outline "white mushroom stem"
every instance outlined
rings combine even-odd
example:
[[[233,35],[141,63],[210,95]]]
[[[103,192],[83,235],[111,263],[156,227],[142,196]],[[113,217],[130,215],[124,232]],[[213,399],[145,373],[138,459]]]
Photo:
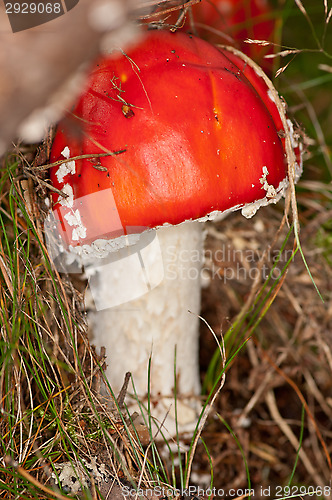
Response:
[[[93,269],[93,274],[90,278],[90,287],[97,310],[90,312],[88,316],[92,334],[92,343],[98,348],[105,347],[107,358],[106,375],[115,394],[119,392],[127,371],[131,372],[138,396],[146,405],[148,389],[148,362],[151,355],[150,389],[149,389],[152,406],[151,414],[161,423],[168,413],[164,426],[171,435],[175,433],[174,400],[174,382],[175,348],[176,357],[177,421],[180,430],[193,430],[196,423],[200,389],[198,360],[200,296],[201,292],[201,272],[203,248],[203,224],[199,222],[187,222],[177,226],[162,227],[156,231],[157,238],[140,252],[140,270],[135,269],[138,256],[131,251],[131,256]],[[148,282],[148,287],[154,287],[136,299],[126,302],[127,297],[144,292],[144,287],[140,290],[139,277],[140,271]],[[158,254],[160,244],[162,262]],[[145,266],[142,273],[142,261]]]

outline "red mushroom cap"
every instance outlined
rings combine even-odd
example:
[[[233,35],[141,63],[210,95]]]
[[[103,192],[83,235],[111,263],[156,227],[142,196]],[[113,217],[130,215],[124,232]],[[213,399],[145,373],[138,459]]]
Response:
[[[245,76],[241,59],[241,69],[236,65],[237,57],[195,37],[180,33],[153,31],[129,53],[100,58],[91,72],[86,89],[73,110],[59,125],[51,153],[51,162],[82,155],[125,151],[120,154],[101,157],[72,160],[59,167],[52,167],[50,174],[53,185],[68,195],[67,200],[53,194],[54,210],[60,223],[59,229],[68,244],[73,246],[89,244],[97,238],[108,238],[134,231],[135,227],[153,228],[167,224],[178,224],[186,220],[204,218],[210,214],[243,207],[247,204],[277,202],[287,184],[287,164],[283,144],[279,132],[282,125],[278,110],[266,92],[265,100],[262,81],[257,91],[252,73]]]
[[[259,62],[266,71],[271,71],[272,68],[271,59],[264,59],[264,55],[273,53],[273,46],[245,43],[246,39],[260,40],[265,41],[272,41],[275,29],[275,20],[272,15],[272,7],[269,0],[207,0],[194,5],[193,8],[194,19],[198,24],[198,34],[210,42],[217,43],[225,43],[218,32],[222,32],[231,37],[230,43],[241,50],[257,62]]]
[[[285,148],[285,142],[283,121],[281,115],[282,113],[287,122],[289,131],[291,138],[295,156],[298,166],[302,166],[302,145],[295,136],[292,123],[285,114],[286,106],[285,102],[279,99],[279,110],[276,102],[277,92],[268,78],[259,66],[247,56],[235,48],[229,47],[224,47],[227,52],[227,56],[241,71],[250,82],[257,92],[265,104],[274,121],[275,126],[278,131],[284,150]]]
[[[276,28],[276,18],[270,0],[203,0],[191,6],[192,16],[187,15],[184,24],[179,29],[189,32],[194,31],[201,38],[215,44],[220,43],[231,45],[239,49],[256,61],[269,73],[272,69],[272,59],[264,59],[265,54],[272,54],[274,50],[273,44],[246,43],[245,40],[249,39],[273,42]],[[159,23],[173,26],[177,23],[181,10],[176,10],[171,12],[161,13],[166,8],[161,6],[161,11],[157,17],[156,12],[145,20],[149,23]]]

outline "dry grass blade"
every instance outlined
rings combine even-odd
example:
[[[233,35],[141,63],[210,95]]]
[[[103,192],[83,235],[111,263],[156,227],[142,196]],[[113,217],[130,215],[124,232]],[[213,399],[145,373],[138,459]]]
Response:
[[[186,10],[191,6],[200,2],[202,0],[162,0],[157,3],[153,0],[149,2],[142,2],[139,6],[138,10],[136,14],[140,20],[145,20],[152,19],[161,15],[165,15],[177,11],[182,10]]]
[[[320,69],[323,71],[325,71],[329,73],[332,73],[332,66],[330,66],[326,64],[319,64],[318,67]]]
[[[199,440],[208,417],[210,414],[214,403],[219,395],[221,390],[224,385],[226,376],[225,372],[226,360],[226,352],[223,337],[221,337],[221,344],[219,341],[215,333],[211,327],[208,323],[203,317],[199,316],[200,319],[205,323],[209,330],[212,334],[217,344],[220,353],[221,359],[221,368],[222,372],[219,384],[214,394],[209,402],[205,407],[202,412],[199,425],[195,433],[192,444],[186,467],[186,481],[185,488],[187,489],[189,486],[190,477],[193,461],[195,454],[197,446]]]
[[[16,474],[7,471],[0,462],[1,474],[6,474],[6,484],[10,495],[16,481],[18,491],[27,485],[19,479],[20,475],[30,482],[27,489],[33,493],[38,488],[55,498],[56,494],[49,489],[43,488],[45,482],[50,480],[54,463],[70,460],[78,464],[78,456],[90,458],[93,453],[107,455],[107,468],[114,468],[114,476],[121,462],[122,473],[128,473],[128,480],[133,479],[126,464],[128,454],[132,463],[136,463],[138,454],[127,445],[124,455],[118,442],[123,435],[114,436],[112,429],[117,429],[114,415],[96,409],[103,406],[94,392],[100,370],[99,359],[88,344],[84,319],[78,305],[81,299],[69,280],[52,269],[48,253],[36,224],[36,215],[31,209],[31,197],[27,198],[20,190],[22,186],[13,179],[8,179],[8,184],[1,186],[6,195],[1,198],[0,220],[3,230],[1,235],[0,274],[1,278],[0,295],[0,350],[1,359],[5,361],[0,364],[0,395],[2,415],[0,422],[2,452],[9,457],[6,462],[15,465]],[[39,221],[42,225],[44,215],[40,204]]]
[[[268,360],[268,362],[274,369],[277,372],[282,376],[290,387],[292,387],[304,407],[307,414],[314,428],[324,451],[326,460],[330,471],[332,471],[332,463],[328,448],[318,427],[314,417],[301,391],[293,380],[288,377],[283,370],[279,367],[281,359],[277,364],[273,362],[271,358],[267,354],[263,352],[263,357]]]
[[[298,7],[305,16],[308,17],[308,15],[301,1],[302,0],[295,0],[295,4],[296,3]]]
[[[4,255],[3,250],[2,248],[1,250],[2,256],[0,253],[0,269],[2,273],[4,279],[12,298],[13,298],[14,294],[12,282],[10,278],[10,274],[8,269],[3,259],[2,255]],[[1,247],[2,246],[1,244],[1,240],[0,243]]]
[[[62,160],[59,160],[53,163],[51,163],[44,165],[34,166],[28,167],[28,169],[35,172],[38,171],[46,171],[53,167],[59,166],[59,165],[67,163],[71,161],[74,161],[82,159],[87,159],[91,158],[91,159],[111,156],[115,156],[123,153],[127,150],[123,149],[122,150],[111,152],[101,153],[89,154],[81,155]]]
[[[330,21],[332,16],[332,6],[331,8],[326,19],[326,25],[329,24]]]
[[[262,46],[269,46],[273,44],[269,41],[263,40],[252,39],[248,38],[244,40],[245,43],[250,44],[254,44]]]
[[[325,137],[326,131],[323,130],[314,107],[308,98],[303,90],[295,88],[295,92],[299,95],[302,105],[304,105],[310,118],[312,124],[315,130],[320,150],[323,155],[326,165],[332,178],[332,158],[330,153],[330,149],[328,145]],[[324,212],[326,210],[323,208]],[[326,190],[326,184],[325,187]]]
[[[58,499],[59,500],[68,500],[68,497],[64,497],[61,493],[55,490],[51,490],[39,481],[35,479],[32,475],[16,462],[9,456],[6,456],[4,460],[6,465],[14,468],[17,472],[20,475],[26,479],[32,484],[49,495]]]
[[[271,389],[265,397],[268,406],[272,417],[292,444],[294,449],[299,453],[299,457],[303,462],[308,472],[318,485],[323,486],[324,480],[312,464],[312,462],[302,448],[300,451],[300,444],[298,440],[285,419],[281,417],[280,413],[277,407],[274,393]],[[327,449],[319,430],[305,400],[297,387],[285,374],[279,367],[281,363],[287,357],[287,351],[284,351],[279,357],[277,362],[273,363],[269,357],[269,362],[274,367],[273,371],[275,370],[282,375],[293,388],[303,404],[312,424],[325,452],[325,458],[329,466],[329,470],[331,470],[331,465]],[[250,412],[256,404],[259,399],[264,392],[264,389],[273,381],[272,371],[269,371],[262,384],[255,392],[254,396],[248,404],[243,413],[242,416],[244,416]],[[259,360],[250,343],[248,344],[249,352],[254,366],[259,366]],[[324,463],[320,470],[324,471]],[[262,354],[266,358],[267,354]]]
[[[278,69],[275,74],[275,78],[276,78],[286,70],[289,65],[292,61],[292,60],[290,61],[284,66]]]
[[[323,351],[331,373],[332,373],[332,351],[327,342],[322,338],[321,334],[317,330],[316,334],[318,345],[322,348],[322,352]]]
[[[310,371],[306,370],[305,369],[304,374],[308,387],[315,398],[319,402],[320,406],[322,409],[326,414],[331,421],[332,421],[332,410],[326,401],[325,397],[322,394],[318,387],[314,378],[310,372]]]
[[[288,424],[282,417],[278,409],[276,402],[275,396],[273,391],[269,391],[266,396],[266,401],[270,411],[272,417],[277,424],[293,446],[295,451],[299,453],[299,456],[311,477],[315,480],[316,484],[323,488],[324,488],[325,482],[323,478],[315,468],[312,463],[310,459],[304,450],[300,447],[300,443]]]
[[[268,54],[264,56],[265,59],[274,58],[279,56],[281,57],[285,57],[288,55],[301,53],[302,51],[303,50],[295,49],[288,49],[272,54]]]

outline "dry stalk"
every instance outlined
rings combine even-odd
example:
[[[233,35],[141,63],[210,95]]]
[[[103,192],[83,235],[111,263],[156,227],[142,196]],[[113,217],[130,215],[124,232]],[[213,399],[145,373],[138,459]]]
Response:
[[[314,480],[317,486],[324,488],[325,482],[324,480],[312,464],[311,461],[302,447],[300,449],[300,443],[288,424],[282,417],[279,412],[276,402],[274,392],[270,390],[266,395],[265,399],[272,417],[275,422],[276,423],[292,445],[296,452],[298,452],[301,460],[307,471]]]

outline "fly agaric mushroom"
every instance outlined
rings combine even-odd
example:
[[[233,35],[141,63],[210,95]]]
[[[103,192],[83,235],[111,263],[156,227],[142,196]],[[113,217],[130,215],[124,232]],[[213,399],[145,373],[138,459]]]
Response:
[[[148,390],[148,361],[151,353],[150,392],[151,412],[161,423],[166,415],[165,427],[174,434],[175,347],[176,359],[177,419],[180,430],[193,429],[200,389],[198,363],[198,316],[200,309],[200,274],[203,243],[203,221],[214,218],[218,214],[241,209],[245,217],[251,217],[259,207],[279,201],[288,186],[288,165],[282,136],[292,133],[281,106],[276,106],[277,93],[273,94],[265,80],[236,54],[220,49],[185,33],[152,32],[127,54],[113,54],[100,58],[91,72],[85,91],[72,111],[59,125],[51,152],[51,162],[62,160],[62,165],[51,168],[50,174],[54,186],[63,192],[64,196],[53,193],[53,209],[57,222],[57,229],[67,249],[77,255],[87,255],[96,265],[93,278],[95,294],[104,304],[104,309],[89,313],[94,345],[106,347],[108,367],[105,372],[114,392],[119,392],[126,372],[131,371],[138,396],[144,401]],[[107,308],[121,291],[121,275],[99,257],[122,249],[127,233],[131,244],[141,236],[151,234],[156,228],[162,254],[164,279],[150,291],[130,302]],[[292,140],[297,153],[296,172],[300,171],[300,150],[293,135]],[[148,258],[152,274],[156,249],[152,246],[152,253]],[[121,259],[124,274],[130,262]]]

